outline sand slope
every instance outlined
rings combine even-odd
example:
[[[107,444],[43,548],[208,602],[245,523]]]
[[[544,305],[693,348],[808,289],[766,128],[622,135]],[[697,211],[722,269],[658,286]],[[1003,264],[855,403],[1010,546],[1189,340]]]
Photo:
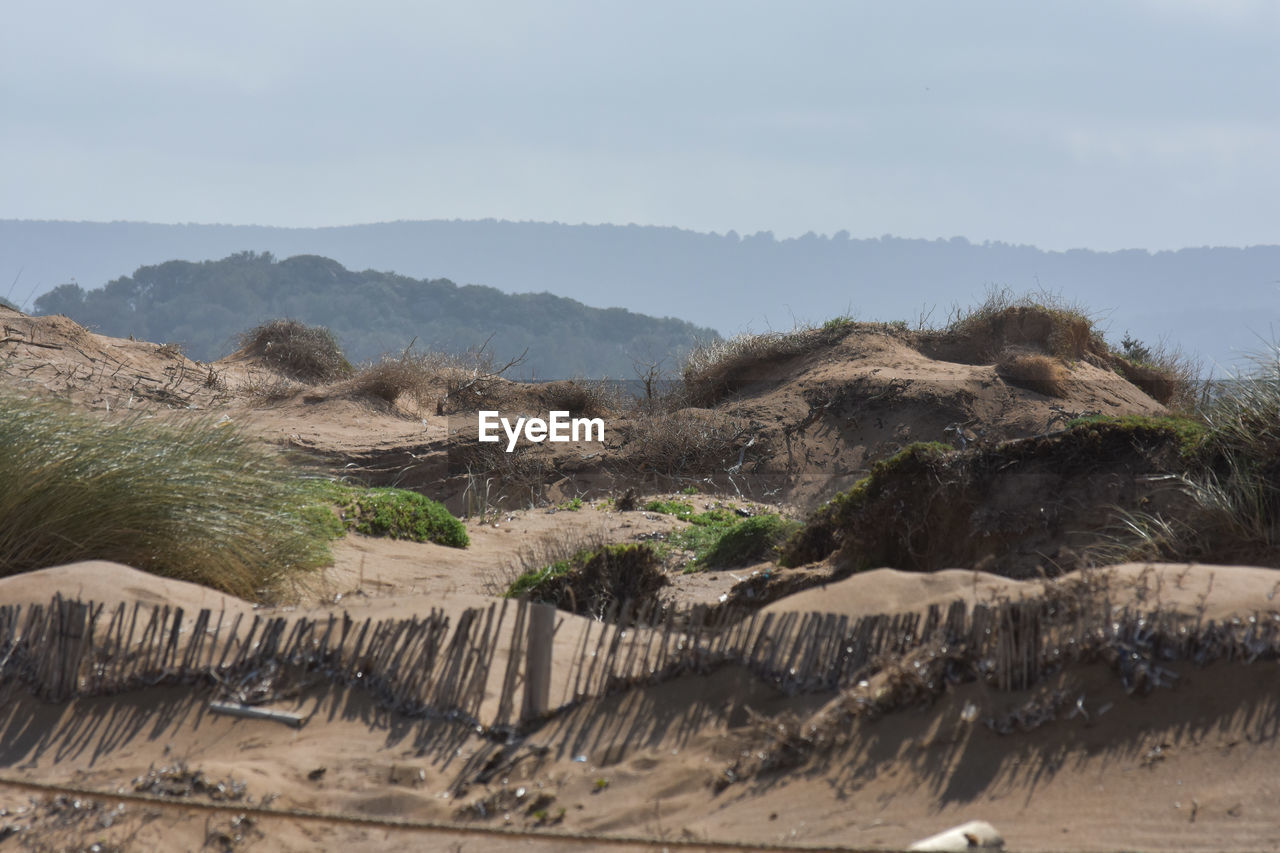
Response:
[[[1079,413],[1154,414],[1164,408],[1113,372],[1082,360],[1069,366],[1060,397],[1050,397],[1007,382],[979,356],[861,325],[836,342],[799,355],[761,362],[732,375],[732,391],[710,409],[690,408],[674,414],[674,420],[718,437],[703,469],[670,468],[646,458],[643,449],[692,439],[653,436],[657,421],[620,414],[609,418],[605,442],[530,445],[517,472],[505,469],[506,455],[486,461],[477,455],[475,412],[441,415],[430,405],[405,397],[392,404],[354,396],[349,381],[309,387],[284,379],[242,352],[211,364],[191,362],[176,347],[97,335],[62,317],[31,317],[0,307],[5,332],[0,371],[7,385],[59,395],[98,411],[214,411],[273,443],[307,451],[334,468],[377,482],[419,489],[461,511],[470,482],[465,469],[497,465],[492,502],[504,510],[528,505],[530,490],[552,501],[619,491],[633,485],[656,492],[699,482],[750,498],[810,507],[865,475],[872,463],[915,441],[967,442],[1039,434]],[[498,380],[490,391],[490,404],[510,416],[547,414],[546,389]]]
[[[10,688],[0,720],[0,778],[128,793],[152,770],[172,771],[180,761],[211,779],[244,782],[247,796],[281,811],[310,811],[388,821],[457,821],[467,826],[539,827],[541,812],[557,824],[542,831],[657,838],[893,848],[972,817],[990,820],[1018,850],[1269,849],[1278,837],[1270,815],[1271,768],[1277,756],[1277,703],[1266,676],[1273,666],[1220,663],[1202,670],[1182,664],[1177,685],[1146,696],[1128,696],[1105,666],[1069,670],[1024,693],[1001,694],[978,684],[960,685],[933,705],[851,725],[848,745],[795,772],[756,774],[718,791],[714,782],[768,730],[755,721],[787,711],[803,716],[820,712],[826,695],[788,697],[734,666],[586,703],[553,719],[522,743],[503,748],[444,721],[409,720],[380,710],[359,689],[316,687],[275,705],[308,715],[304,728],[210,715],[206,689],[160,688],[48,707]],[[852,615],[923,607],[952,600],[1039,594],[1040,585],[956,570],[926,576],[878,569],[777,602],[770,611],[823,609]],[[1273,571],[1252,568],[1130,564],[1106,573],[1115,600],[1203,610],[1206,619],[1266,607],[1277,585]],[[186,607],[248,607],[241,602],[111,563],[87,562],[0,581],[0,599],[36,602],[52,589],[79,591],[110,601],[166,602]],[[259,817],[251,824],[274,849],[308,849],[317,843],[340,843],[354,849],[439,842],[438,830],[362,826],[294,817]],[[162,808],[163,820],[145,820],[146,807],[126,801],[115,837],[126,831],[135,839],[185,838],[194,849],[207,823],[228,826],[237,813]],[[355,615],[385,616],[484,604],[484,595],[436,588],[393,596],[356,596],[341,603]],[[980,722],[1052,693],[1066,697],[1055,722],[1001,736]],[[565,671],[584,620],[564,616],[557,639],[557,671]],[[70,839],[79,825],[45,807],[42,819]],[[0,784],[4,808],[28,804],[30,790]],[[499,849],[489,839],[458,837],[464,849]],[[101,809],[80,821],[96,832]],[[1088,715],[1070,713],[1078,696]],[[965,708],[973,705],[977,721],[966,723]]]

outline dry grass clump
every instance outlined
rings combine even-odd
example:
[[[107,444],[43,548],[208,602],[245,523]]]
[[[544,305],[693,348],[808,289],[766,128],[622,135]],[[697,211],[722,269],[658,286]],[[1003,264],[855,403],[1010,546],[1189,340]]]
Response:
[[[488,575],[484,582],[484,591],[488,594],[498,596],[504,595],[520,577],[543,571],[549,566],[569,560],[578,553],[598,551],[610,544],[603,528],[583,531],[573,528],[557,528],[523,545],[516,552],[514,560]]]
[[[1096,330],[1094,320],[1080,305],[1066,301],[1056,294],[1045,292],[1017,296],[1010,288],[992,288],[982,304],[966,311],[953,310],[953,318],[943,332],[950,337],[964,339],[976,359],[993,360],[1009,347],[1035,348],[1069,362],[1091,357],[1106,359],[1109,349],[1101,333]]]
[[[489,348],[491,337],[484,343],[461,354],[434,354],[435,359],[441,366],[441,373],[444,385],[444,394],[437,403],[437,414],[476,411],[483,408],[496,408],[500,402],[504,374],[523,363],[528,350],[500,364]]]
[[[696,347],[689,355],[681,372],[683,381],[682,398],[687,405],[711,406],[758,378],[772,363],[802,355],[836,343],[856,328],[857,324],[846,318],[838,318],[818,327],[801,327],[789,332],[772,332],[757,334],[744,334]]]
[[[601,417],[614,414],[622,408],[623,400],[616,384],[606,379],[596,380],[575,378],[567,380],[546,383],[537,387],[537,395],[543,407],[548,411],[567,411],[574,417]]]
[[[359,396],[373,398],[392,405],[406,395],[421,407],[433,401],[442,384],[441,375],[445,369],[443,356],[433,353],[422,353],[406,350],[397,356],[385,356],[379,361],[362,367],[351,380],[351,391]]]
[[[1175,410],[1186,411],[1193,407],[1198,396],[1191,389],[1196,381],[1196,375],[1183,373],[1182,369],[1171,369],[1147,363],[1137,363],[1118,357],[1115,362],[1115,370],[1127,380],[1159,403]]]
[[[1206,381],[1201,379],[1202,362],[1185,354],[1180,349],[1167,346],[1162,342],[1150,347],[1126,334],[1121,343],[1121,351],[1113,353],[1112,366],[1122,376],[1158,402],[1177,412],[1191,412],[1202,403],[1206,395]]]
[[[752,428],[735,419],[685,410],[676,412],[638,413],[622,427],[626,433],[624,443],[628,466],[639,473],[654,473],[670,477],[692,474],[702,477],[717,472],[734,470],[740,463],[745,464],[759,460],[763,447],[752,451],[748,460],[746,448],[755,440]]]
[[[0,524],[0,576],[86,559],[114,560],[159,575],[197,582],[247,599],[262,598],[300,570],[329,562],[326,539],[301,516],[306,499],[301,480],[277,458],[243,437],[234,427],[199,419],[162,424],[134,417],[112,423],[74,412],[60,403],[4,395],[0,400]]]
[[[319,326],[307,326],[299,321],[288,319],[277,319],[257,326],[240,336],[240,347],[245,353],[261,358],[265,364],[289,377],[303,382],[314,383],[331,381],[351,374],[354,370],[343,354],[334,335],[329,329]]]
[[[450,452],[450,469],[456,472],[465,472],[468,482],[465,493],[466,514],[483,518],[503,507],[535,506],[545,502],[547,484],[552,478],[559,479],[547,456],[536,445],[520,444],[509,454],[501,443],[489,444],[475,443],[456,448]]]
[[[958,346],[967,361],[999,360],[1010,375],[1000,374],[1009,381],[1039,390],[1062,385],[1050,376],[1052,369],[1047,364],[1015,366],[1007,353],[1034,350],[1057,357],[1060,362],[1086,360],[1115,371],[1158,402],[1176,411],[1191,412],[1205,397],[1205,384],[1200,378],[1201,362],[1161,343],[1151,347],[1126,335],[1118,350],[1111,348],[1097,329],[1093,318],[1084,308],[1047,291],[1017,296],[1008,288],[991,289],[981,306],[965,311],[956,308],[947,327],[940,333],[952,349]],[[1033,384],[1018,381],[1018,373],[1026,373]],[[1061,396],[1060,392],[1043,390],[1048,396]]]
[[[386,356],[378,362],[363,368],[353,379],[352,389],[357,395],[371,397],[393,404],[408,394],[419,406],[434,405],[436,413],[442,415],[497,407],[502,402],[503,374],[524,361],[524,353],[498,366],[486,343],[463,354],[416,350],[412,342],[399,356]]]
[[[1245,457],[1268,467],[1280,466],[1280,344],[1272,344],[1267,351],[1254,354],[1250,359],[1251,369],[1221,384],[1214,399],[1204,407],[1203,417],[1210,430],[1210,438],[1224,453]]]
[[[996,373],[1007,382],[1052,397],[1064,397],[1066,392],[1066,384],[1069,374],[1066,368],[1058,358],[1040,353],[1036,353],[1018,349],[1009,349],[1002,354],[996,365]]]
[[[421,409],[433,409],[437,415],[443,415],[497,408],[507,401],[509,383],[502,375],[523,362],[524,354],[498,365],[488,349],[488,342],[461,354],[417,350],[414,341],[398,355],[389,355],[360,369],[349,383],[348,390],[356,396],[375,399],[391,405],[401,403],[407,398]]]
[[[264,406],[291,398],[302,386],[284,376],[274,375],[253,374],[248,377],[235,388],[238,394],[255,404]]]

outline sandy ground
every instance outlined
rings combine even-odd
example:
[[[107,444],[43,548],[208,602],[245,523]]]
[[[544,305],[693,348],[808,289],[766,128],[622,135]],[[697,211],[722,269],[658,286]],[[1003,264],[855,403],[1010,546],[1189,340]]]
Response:
[[[503,749],[451,724],[405,719],[381,710],[361,691],[318,686],[280,706],[308,716],[303,728],[212,715],[207,691],[164,687],[51,707],[11,688],[0,711],[0,804],[12,825],[39,819],[71,840],[99,833],[130,849],[148,849],[163,838],[196,850],[212,836],[245,836],[225,849],[312,849],[316,846],[460,845],[466,849],[546,849],[524,838],[440,834],[438,823],[608,837],[892,849],[964,820],[982,818],[998,826],[1012,850],[1273,849],[1280,835],[1270,812],[1278,723],[1272,664],[1181,666],[1177,687],[1130,697],[1105,667],[1078,667],[1023,694],[963,684],[933,704],[855,725],[849,746],[792,771],[759,774],[717,792],[713,781],[760,736],[760,718],[818,712],[829,695],[785,696],[736,666],[588,702],[554,718],[520,744]],[[923,576],[882,568],[775,603],[770,609],[806,609],[815,596],[827,611],[856,614],[928,607],[929,603],[1039,594],[1038,585],[958,570]],[[1277,587],[1273,571],[1246,567],[1130,565],[1109,571],[1115,603],[1152,603],[1218,618],[1266,603]],[[54,589],[82,591],[104,600],[164,601],[188,608],[249,606],[188,584],[160,579],[113,564],[90,562],[0,580],[0,600],[38,602]],[[46,790],[8,782],[131,795],[149,772],[197,768],[208,780],[244,783],[244,799],[218,803],[196,793],[189,799],[219,811],[111,799],[77,813]],[[427,577],[416,592],[356,595],[339,603],[355,616],[409,614],[434,606],[460,608],[491,600],[451,579]],[[1089,713],[1003,736],[965,719],[962,709],[975,704],[982,719],[1054,690],[1079,698]],[[557,637],[557,671],[566,672],[583,619],[567,616]],[[316,604],[293,612],[323,612]]]

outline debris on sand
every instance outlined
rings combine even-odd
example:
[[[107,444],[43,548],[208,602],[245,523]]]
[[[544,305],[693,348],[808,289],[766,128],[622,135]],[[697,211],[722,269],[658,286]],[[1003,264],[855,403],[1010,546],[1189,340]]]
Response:
[[[999,850],[1004,848],[1004,840],[993,826],[985,821],[974,820],[934,835],[913,844],[907,849],[911,851],[932,851],[932,853],[960,853],[973,850]]]

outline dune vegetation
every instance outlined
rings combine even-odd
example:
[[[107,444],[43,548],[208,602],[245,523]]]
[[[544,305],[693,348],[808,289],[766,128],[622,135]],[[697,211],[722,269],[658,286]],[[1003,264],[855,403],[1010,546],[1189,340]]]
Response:
[[[960,450],[937,442],[913,444],[874,465],[869,475],[818,508],[782,548],[781,564],[792,566],[818,561],[836,552],[845,571],[887,565],[923,571],[982,562],[983,555],[997,555],[986,567],[1015,578],[1046,569],[1052,574],[1078,566],[1137,560],[1239,562],[1280,567],[1280,347],[1254,358],[1253,370],[1216,386],[1214,395],[1183,414],[1114,417],[1094,415],[1071,420],[1060,431]],[[1061,566],[1031,547],[1054,531],[1070,531],[1082,553],[1065,552]],[[1020,552],[1032,555],[1037,565],[1005,558]]]
[[[266,599],[313,568],[329,563],[328,534],[304,511],[309,499],[302,475],[271,452],[250,441],[236,427],[201,417],[159,422],[138,415],[109,420],[76,411],[57,401],[29,398],[5,392],[0,398],[0,525],[0,574],[7,575],[85,559],[115,560],[159,575],[200,583],[246,599]]]
[[[976,309],[954,311],[945,325],[865,322],[842,316],[814,326],[710,342],[691,353],[661,395],[631,400],[600,381],[574,380],[520,387],[502,377],[520,356],[499,365],[484,345],[464,355],[407,350],[358,369],[351,367],[331,330],[286,319],[261,324],[240,336],[243,351],[292,382],[321,383],[391,404],[411,401],[438,414],[467,411],[512,393],[527,404],[616,416],[622,438],[621,471],[678,482],[723,469],[736,476],[748,459],[779,451],[731,407],[717,407],[768,375],[783,383],[799,358],[817,357],[856,334],[889,335],[931,357],[991,366],[1006,383],[1053,398],[1067,392],[1073,365],[1084,361],[1128,378],[1184,416],[1207,432],[1190,459],[1183,435],[1175,441],[1166,434],[1174,420],[1145,425],[1098,423],[1040,443],[1040,468],[1054,476],[1070,473],[1075,446],[1099,434],[1152,438],[1154,453],[1173,440],[1185,465],[1172,470],[1164,457],[1137,465],[1144,473],[1175,474],[1203,512],[1194,518],[1170,518],[1139,501],[1120,507],[1137,552],[1174,557],[1203,555],[1226,535],[1250,541],[1250,549],[1273,547],[1275,437],[1265,421],[1274,416],[1276,379],[1263,374],[1235,385],[1209,406],[1192,364],[1176,353],[1125,337],[1119,346],[1109,345],[1086,311],[1049,295],[1019,296],[994,289]],[[418,494],[334,484],[320,491],[306,486],[300,469],[247,441],[233,428],[190,418],[157,423],[137,416],[106,422],[52,403],[8,399],[0,426],[5,482],[20,484],[5,493],[0,571],[11,573],[87,557],[116,559],[163,575],[191,579],[238,595],[262,598],[282,580],[327,560],[326,539],[350,531],[466,547],[467,531],[444,507]],[[929,514],[937,494],[952,494],[951,509],[981,504],[997,462],[1016,451],[983,446],[956,463],[950,445],[928,445],[928,452],[877,461],[869,479],[837,497],[802,530],[776,516],[751,519],[662,508],[689,523],[663,545],[692,552],[691,569],[728,567],[775,556],[792,565],[819,559],[840,547],[847,553],[871,530],[884,530],[879,494],[903,491],[890,483],[900,468],[933,477],[934,492],[908,495]],[[855,562],[915,565],[968,554],[927,554],[927,542],[875,540]],[[986,526],[978,537],[957,539],[992,546],[1013,541],[1015,531]],[[530,495],[540,494],[547,466],[541,462]],[[840,532],[856,519],[860,533]]]
[[[1196,452],[1186,471],[1179,473],[1179,487],[1191,499],[1192,511],[1177,515],[1143,512],[1125,515],[1126,533],[1119,556],[1158,559],[1218,561],[1235,559],[1265,565],[1280,565],[1280,346],[1273,345],[1268,351],[1254,355],[1250,371],[1220,385],[1215,396],[1199,410],[1204,429],[1193,446]]]
[[[550,604],[567,611],[587,615],[601,615],[611,607],[629,601],[637,605],[655,602],[659,591],[670,582],[661,570],[659,556],[647,543],[610,545],[580,550],[568,557],[551,563],[540,569],[527,570],[512,581],[505,592],[506,597],[519,597]]]
[[[313,383],[329,381],[349,375],[353,372],[353,368],[343,354],[334,334],[324,326],[309,326],[299,321],[290,319],[278,319],[261,324],[238,336],[242,352],[260,358],[267,365],[291,378],[304,382]]]
[[[752,382],[779,374],[779,363],[832,347],[856,331],[891,335],[932,357],[972,364],[996,364],[998,374],[1008,382],[1054,398],[1063,395],[1070,365],[1083,360],[1117,373],[1160,403],[1177,411],[1191,411],[1203,398],[1204,384],[1200,379],[1201,364],[1175,347],[1162,344],[1148,345],[1125,334],[1119,344],[1111,345],[1088,310],[1049,291],[1020,295],[1008,288],[991,288],[983,302],[970,308],[952,307],[948,321],[936,327],[923,315],[913,327],[904,321],[869,322],[841,316],[817,325],[800,325],[790,331],[739,335],[733,338],[709,342],[694,349],[684,362],[672,397],[686,405],[713,406]]]
[[[433,543],[464,549],[470,544],[465,526],[441,504],[413,491],[388,487],[367,488],[327,481],[317,488],[316,499],[323,505],[331,505],[337,512],[336,518],[340,529],[353,531],[364,535]]]

